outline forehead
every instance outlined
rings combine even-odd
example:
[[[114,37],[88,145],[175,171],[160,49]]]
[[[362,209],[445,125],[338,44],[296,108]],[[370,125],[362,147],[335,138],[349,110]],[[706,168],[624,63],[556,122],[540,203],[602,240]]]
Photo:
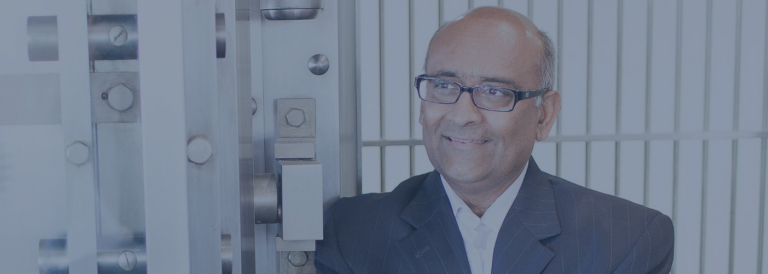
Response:
[[[523,85],[530,85],[538,81],[538,63],[541,49],[537,29],[528,27],[519,20],[501,20],[497,18],[478,18],[469,16],[448,25],[436,34],[430,45],[429,54],[426,65],[427,73],[432,74],[438,71],[446,71],[454,73],[463,80],[471,80],[475,78],[507,78]]]

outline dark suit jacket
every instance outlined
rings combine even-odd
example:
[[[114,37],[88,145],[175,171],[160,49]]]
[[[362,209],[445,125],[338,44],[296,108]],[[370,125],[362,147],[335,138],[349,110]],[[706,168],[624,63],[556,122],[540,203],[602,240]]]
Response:
[[[673,226],[670,218],[659,212],[625,200],[588,189],[540,171],[532,158],[520,190],[500,229],[493,254],[492,273],[669,273],[673,258]],[[325,213],[324,240],[317,242],[315,266],[320,273],[470,273],[470,268],[460,232],[437,171],[409,178],[389,194],[372,194],[340,199]]]

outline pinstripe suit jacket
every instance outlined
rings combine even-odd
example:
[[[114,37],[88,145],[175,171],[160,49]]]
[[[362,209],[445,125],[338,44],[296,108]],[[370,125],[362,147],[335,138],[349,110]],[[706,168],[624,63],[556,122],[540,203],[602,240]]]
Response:
[[[673,226],[670,218],[656,211],[619,198],[594,191],[542,172],[531,158],[528,169],[520,190],[500,229],[493,254],[492,273],[669,273],[673,258]],[[372,194],[340,199],[325,213],[324,240],[317,242],[315,266],[320,273],[470,273],[470,268],[460,232],[437,171],[409,178],[389,194]]]

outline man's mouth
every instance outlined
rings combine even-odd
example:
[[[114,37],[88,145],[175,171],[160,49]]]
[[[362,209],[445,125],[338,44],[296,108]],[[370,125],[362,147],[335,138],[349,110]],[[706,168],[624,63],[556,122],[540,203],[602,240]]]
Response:
[[[452,142],[457,142],[465,144],[483,144],[487,142],[488,142],[488,140],[476,139],[466,139],[444,136],[447,139]]]

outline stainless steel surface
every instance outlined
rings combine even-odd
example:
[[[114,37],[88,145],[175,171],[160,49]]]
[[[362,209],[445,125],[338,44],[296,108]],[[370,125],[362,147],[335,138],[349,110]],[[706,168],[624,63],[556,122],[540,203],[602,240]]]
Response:
[[[323,176],[322,163],[315,161],[279,161],[281,169],[281,178],[280,182],[281,188],[282,232],[280,235],[284,241],[307,240],[321,240],[323,237]]]
[[[252,205],[254,209],[255,223],[258,224],[277,223],[280,221],[279,206],[279,193],[276,175],[272,173],[265,174],[253,174],[253,194]]]
[[[66,251],[67,249],[66,245],[67,243],[66,239],[41,239],[39,242],[39,247],[37,265],[38,263],[39,273],[44,274],[69,274],[69,262]]]
[[[316,247],[316,240],[284,240],[279,236],[275,238],[275,250],[279,252],[302,251],[315,251]]]
[[[222,274],[233,274],[233,246],[231,234],[221,234],[221,246]]]
[[[187,151],[187,155],[190,162],[197,164],[205,164],[208,160],[212,156],[213,150],[211,143],[206,137],[200,136],[195,136],[188,141]]]
[[[276,159],[313,159],[316,155],[316,138],[278,138],[275,142],[274,150]]]
[[[91,104],[92,119],[93,123],[134,123],[140,121],[141,104],[140,96],[141,96],[138,73],[134,72],[110,72],[106,73],[90,73],[91,91]],[[120,61],[101,61],[104,62],[122,62]],[[117,92],[114,94],[110,93]]]
[[[102,94],[102,99],[106,99],[110,107],[119,112],[125,111],[133,107],[134,99],[134,92],[123,84],[119,84],[111,88],[106,92]]]
[[[194,1],[171,0],[165,1],[137,0],[139,19],[141,58],[139,65],[142,93],[141,100],[142,149],[143,153],[146,233],[146,246],[151,273],[198,273],[213,274],[221,272],[221,201],[217,157],[212,157],[203,165],[187,162],[187,143],[194,136],[206,136],[212,144],[217,144],[218,136],[216,125],[219,121],[218,109],[215,46],[215,1]]]
[[[135,235],[144,235],[146,231],[145,222],[144,183],[144,172],[142,154],[141,125],[137,123],[101,123],[95,125],[96,141],[95,159],[98,167],[98,186],[97,190],[98,198],[98,235],[111,237],[115,236],[122,237],[127,237]]]
[[[226,58],[226,40],[227,36],[225,14],[223,13],[216,13],[215,15],[216,21],[215,19],[216,27],[216,58]]]
[[[314,266],[314,252],[296,251],[292,251],[288,252],[280,252],[280,273],[285,274],[313,274],[317,272]],[[304,260],[305,264],[299,264]]]
[[[314,19],[319,13],[323,6],[322,0],[260,0],[260,8],[263,16],[269,20],[299,20]]]
[[[57,16],[31,16],[27,18],[27,35],[29,40],[27,44],[28,56],[29,61],[59,61],[58,32]]]
[[[326,73],[328,71],[329,67],[329,62],[328,58],[324,55],[320,54],[317,54],[312,56],[309,60],[307,65],[309,70],[315,75],[322,75]]]
[[[138,37],[137,19],[136,15],[126,14],[113,14],[109,15],[92,15],[88,16],[88,34],[89,54],[90,60],[129,60],[138,58]]]
[[[0,125],[61,124],[61,103],[60,80],[59,74],[16,74],[14,75],[0,75],[0,116]]]
[[[302,137],[315,137],[316,133],[316,112],[315,99],[311,98],[306,99],[277,99],[278,137],[287,137],[291,138]],[[305,120],[301,123],[298,123],[301,118],[297,116],[303,116]]]
[[[316,18],[319,13],[322,9],[306,9],[295,8],[291,9],[261,9],[262,14],[266,19],[271,20],[307,20]]]
[[[68,146],[65,150],[66,157],[69,162],[76,165],[81,165],[87,162],[90,157],[90,148],[83,143],[78,141],[73,143]]]
[[[99,248],[97,260],[98,274],[147,274],[147,265],[146,238],[139,236],[123,236],[121,237],[104,237],[99,240]]]
[[[358,37],[356,30],[358,25],[356,21],[358,1],[341,1],[338,5],[338,48],[339,56],[338,60],[339,86],[339,111],[340,165],[340,175],[339,182],[340,196],[345,197],[354,196],[361,193],[362,175],[361,164],[362,158],[362,146],[360,116],[360,89],[358,77],[358,52],[357,47]]]

